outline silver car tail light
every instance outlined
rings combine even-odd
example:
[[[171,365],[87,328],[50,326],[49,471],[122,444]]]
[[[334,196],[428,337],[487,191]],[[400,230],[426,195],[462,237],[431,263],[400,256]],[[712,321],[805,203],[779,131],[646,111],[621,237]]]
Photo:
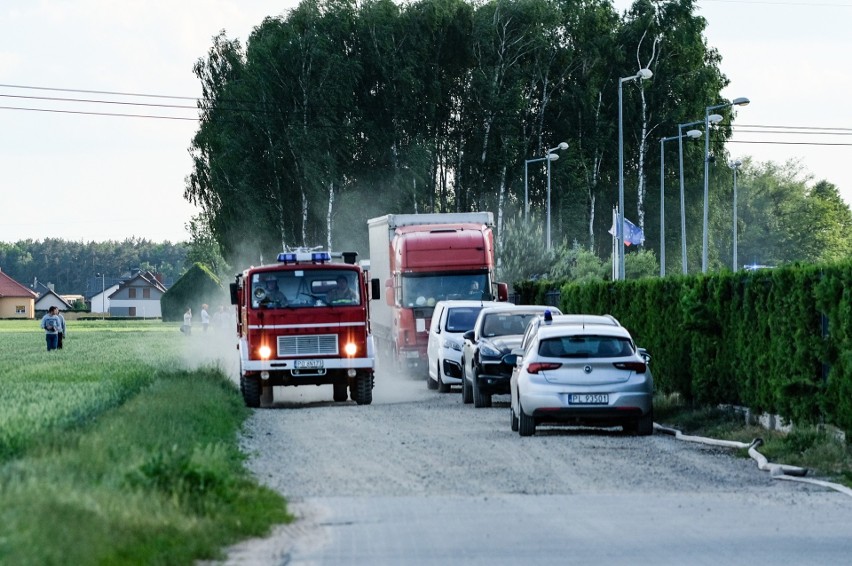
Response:
[[[629,361],[627,362],[614,362],[613,366],[619,369],[628,370],[641,374],[641,373],[645,373],[647,365],[643,362],[635,361]]]

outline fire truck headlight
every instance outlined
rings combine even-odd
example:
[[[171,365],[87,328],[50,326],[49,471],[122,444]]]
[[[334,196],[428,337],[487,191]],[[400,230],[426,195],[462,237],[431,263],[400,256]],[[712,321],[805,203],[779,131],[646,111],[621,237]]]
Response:
[[[357,347],[355,343],[349,342],[344,347],[344,351],[347,356],[351,357],[355,355],[357,351]]]
[[[262,345],[258,350],[258,352],[261,358],[265,360],[270,358],[272,352],[270,347],[266,345]]]

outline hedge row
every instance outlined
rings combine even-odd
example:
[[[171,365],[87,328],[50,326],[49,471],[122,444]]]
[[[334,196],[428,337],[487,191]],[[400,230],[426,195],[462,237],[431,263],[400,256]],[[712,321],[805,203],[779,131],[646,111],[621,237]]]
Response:
[[[666,393],[678,392],[697,405],[736,404],[781,415],[795,423],[831,423],[852,433],[852,261],[828,265],[795,265],[781,268],[695,276],[680,276],[619,282],[603,281],[578,285],[563,281],[523,282],[515,285],[522,302],[544,304],[547,291],[561,290],[560,306],[564,312],[614,315],[631,332],[637,343],[650,351],[657,390]]]

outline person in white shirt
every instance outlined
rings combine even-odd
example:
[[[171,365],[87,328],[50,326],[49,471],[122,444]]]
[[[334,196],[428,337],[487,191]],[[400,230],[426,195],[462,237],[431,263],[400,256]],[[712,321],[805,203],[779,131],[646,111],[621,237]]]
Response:
[[[207,332],[210,322],[210,316],[208,310],[208,304],[202,304],[201,309],[201,314],[200,314],[203,332]]]

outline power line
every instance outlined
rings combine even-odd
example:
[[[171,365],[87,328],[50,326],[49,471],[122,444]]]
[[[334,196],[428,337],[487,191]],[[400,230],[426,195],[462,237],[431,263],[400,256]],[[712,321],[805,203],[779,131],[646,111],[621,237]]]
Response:
[[[1,98],[11,98],[33,100],[67,102],[105,104],[152,107],[167,108],[192,109],[197,110],[196,106],[179,105],[171,104],[160,104],[133,102],[85,99],[35,96],[18,95],[0,94]]]
[[[741,127],[752,128],[781,129],[792,129],[815,130],[852,132],[852,128],[832,127],[823,127],[801,126],[773,125],[764,125],[742,124],[736,124],[732,127],[736,129]]]
[[[776,141],[763,141],[741,140],[736,140],[730,139],[725,142],[728,143],[762,144],[792,145],[822,146],[852,146],[852,143],[843,143],[821,142],[798,142]]]
[[[134,93],[107,91],[91,90],[75,89],[52,87],[47,87],[5,84],[0,84],[0,87],[7,88],[37,90],[63,92],[83,93],[90,94],[100,94],[120,96],[146,97],[172,99],[197,100],[199,97],[175,96],[154,94]]]
[[[152,115],[130,114],[93,112],[65,110],[52,109],[34,108],[29,108],[6,106],[0,106],[0,109],[41,112],[100,116],[119,117],[130,117],[137,118],[160,119],[194,121],[198,121],[198,118],[177,117]]]
[[[779,134],[792,135],[805,135],[834,136],[848,136],[852,135],[852,131],[842,132],[811,131],[803,131],[783,130],[769,131],[758,129],[740,129],[734,128],[734,133],[749,133],[770,134],[775,135]]]

